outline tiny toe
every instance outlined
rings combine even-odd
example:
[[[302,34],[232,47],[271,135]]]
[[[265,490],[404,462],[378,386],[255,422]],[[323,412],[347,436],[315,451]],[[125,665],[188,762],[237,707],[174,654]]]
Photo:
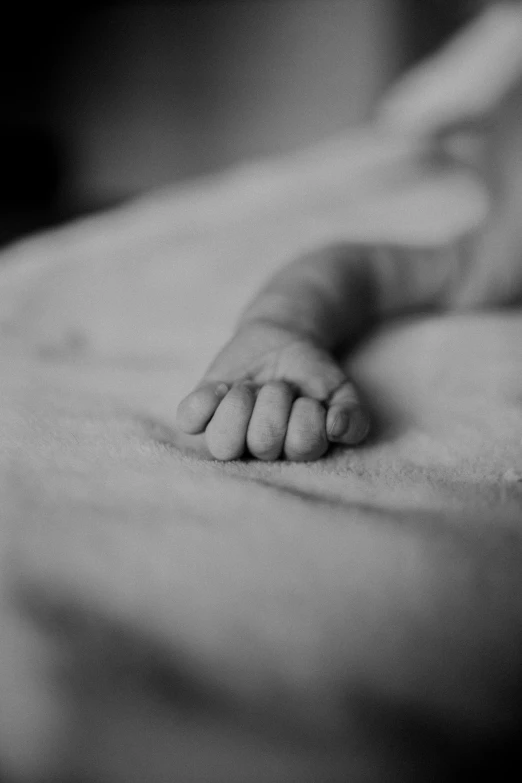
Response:
[[[230,460],[239,458],[245,450],[247,429],[254,407],[256,396],[254,387],[249,384],[238,384],[233,386],[220,403],[207,427],[206,432],[207,445],[215,458],[221,460]]]
[[[327,451],[328,445],[325,424],[326,413],[324,407],[316,399],[301,397],[294,402],[290,416],[284,447],[285,454],[288,459],[294,461],[310,461],[318,459]]]
[[[351,382],[344,382],[335,392],[329,400],[326,422],[327,435],[330,441],[347,445],[356,445],[365,439],[368,434],[370,423],[368,415],[363,406],[356,388]]]
[[[207,383],[197,388],[183,399],[180,403],[177,410],[176,422],[179,428],[184,432],[188,434],[198,434],[204,431],[206,427],[224,396],[227,394],[229,388],[227,384],[219,382]]]
[[[347,445],[356,445],[360,443],[367,437],[370,426],[370,421],[367,413],[358,403],[357,405],[347,406],[334,405],[329,408],[326,418],[326,430],[330,441]]]
[[[276,460],[280,455],[283,448],[289,418],[294,398],[294,394],[289,385],[283,382],[269,382],[262,387],[258,393],[253,413],[247,430],[247,445],[251,454],[261,460]]]

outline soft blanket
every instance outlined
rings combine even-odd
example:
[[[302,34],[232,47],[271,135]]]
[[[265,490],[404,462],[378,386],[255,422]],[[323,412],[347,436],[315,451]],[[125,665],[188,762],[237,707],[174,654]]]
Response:
[[[335,450],[314,464],[239,462],[222,464],[208,459],[202,438],[181,437],[173,425],[175,408],[229,333],[241,307],[271,270],[292,255],[326,241],[401,241],[422,246],[454,241],[479,224],[487,207],[484,193],[470,174],[427,160],[408,143],[363,130],[294,157],[246,165],[228,174],[151,195],[109,212],[15,244],[3,252],[0,273],[0,384],[2,512],[0,530],[0,762],[6,781],[64,781],[219,783],[447,780],[492,766],[497,772],[520,720],[522,565],[522,315],[511,312],[430,317],[394,324],[374,335],[347,361],[379,424],[364,448]]]

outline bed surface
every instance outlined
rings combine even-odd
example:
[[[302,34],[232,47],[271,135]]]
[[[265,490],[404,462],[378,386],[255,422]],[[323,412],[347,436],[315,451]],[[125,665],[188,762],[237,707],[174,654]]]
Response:
[[[3,425],[0,611],[4,630],[0,638],[0,754],[7,780],[156,781],[367,781],[442,779],[476,746],[492,749],[519,712],[522,467],[522,316],[514,312],[443,316],[397,323],[372,336],[348,361],[377,418],[375,434],[362,449],[337,449],[316,464],[237,462],[222,464],[209,459],[202,439],[179,435],[174,426],[174,410],[228,334],[243,304],[272,269],[298,251],[329,241],[400,241],[423,245],[455,240],[480,222],[486,209],[484,193],[470,175],[419,162],[418,150],[364,130],[285,160],[254,163],[226,174],[150,195],[115,210],[18,243],[4,250],[0,270],[0,414]]]

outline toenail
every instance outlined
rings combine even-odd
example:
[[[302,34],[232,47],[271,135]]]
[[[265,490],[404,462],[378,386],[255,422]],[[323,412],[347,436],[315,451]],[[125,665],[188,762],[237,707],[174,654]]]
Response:
[[[228,393],[229,389],[228,385],[225,383],[219,383],[214,390],[216,395],[217,396],[221,398],[225,396]]]
[[[368,434],[370,427],[370,422],[366,413],[361,408],[357,408],[350,411],[345,410],[338,412],[330,429],[328,436],[337,440],[342,438],[351,443],[358,443],[364,440]]]
[[[341,437],[348,429],[350,425],[351,416],[345,411],[339,411],[336,415],[334,420],[330,428],[329,435],[333,437]]]

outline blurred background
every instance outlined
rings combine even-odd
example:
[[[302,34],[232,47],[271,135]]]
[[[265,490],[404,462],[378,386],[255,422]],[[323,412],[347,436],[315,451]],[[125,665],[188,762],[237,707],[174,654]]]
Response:
[[[104,208],[152,188],[224,168],[242,160],[291,151],[340,132],[367,119],[380,95],[401,71],[435,47],[462,22],[467,12],[467,1],[422,0],[173,0],[162,2],[76,2],[68,6],[55,3],[13,6],[4,20],[0,55],[3,107],[0,129],[0,240],[2,244],[28,232],[86,213]]]

